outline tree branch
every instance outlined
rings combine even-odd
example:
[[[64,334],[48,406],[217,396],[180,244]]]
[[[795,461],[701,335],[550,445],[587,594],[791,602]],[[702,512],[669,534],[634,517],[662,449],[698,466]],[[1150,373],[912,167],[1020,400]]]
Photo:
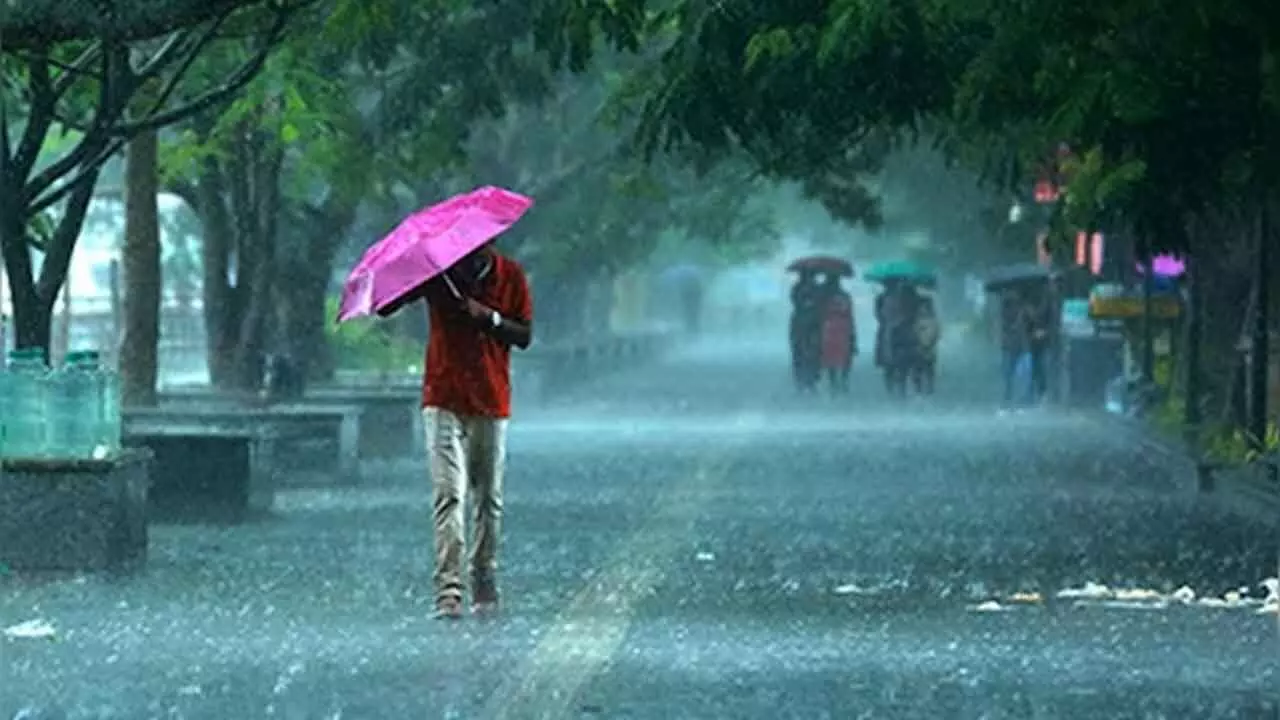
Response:
[[[110,114],[100,111],[78,146],[34,180],[28,188],[28,196],[32,215],[50,207],[64,198],[81,179],[97,172],[98,168],[122,148],[131,138],[144,131],[155,130],[174,124],[225,102],[239,92],[255,78],[282,37],[289,20],[298,7],[278,7],[272,26],[267,31],[263,47],[251,58],[242,64],[223,84],[176,108],[162,112],[158,112],[200,54],[200,50],[213,38],[214,28],[200,37],[171,76],[148,114],[136,122],[115,122],[103,128],[104,116],[119,118],[122,110],[110,106],[104,98],[99,106],[111,109]],[[71,179],[55,189],[48,191],[55,181],[78,167],[78,171]],[[112,82],[103,80],[103,98],[113,95]],[[142,76],[129,74],[129,86],[136,88]],[[102,148],[97,154],[90,154],[91,142]]]
[[[112,134],[127,139],[143,131],[156,130],[179,122],[225,102],[238,93],[256,77],[281,39],[295,9],[284,8],[277,10],[272,26],[267,32],[263,47],[251,58],[245,62],[221,85],[175,108],[161,112],[160,109],[176,89],[177,85],[198,57],[201,49],[214,38],[213,30],[201,37],[163,88],[153,109],[139,121],[120,124],[111,130]]]
[[[72,178],[54,189],[29,202],[28,217],[34,216],[53,206],[74,191],[76,187],[88,177],[95,177],[104,163],[123,148],[128,140],[121,138],[107,140],[98,137],[95,141],[100,149],[94,154],[86,152],[86,158]],[[86,145],[82,141],[81,146]]]
[[[64,215],[60,220],[57,228],[47,244],[36,288],[38,297],[43,301],[52,304],[66,276],[77,239],[83,225],[83,220],[93,196],[97,178],[96,169],[93,174],[85,177],[74,186]]]
[[[9,194],[8,181],[10,174],[11,148],[9,132],[8,104],[5,98],[0,97],[0,194]]]
[[[224,14],[261,5],[275,0],[135,0],[111,3],[112,12],[104,13],[99,10],[99,3],[71,3],[66,0],[23,0],[19,2],[7,2],[6,16],[0,23],[0,37],[6,50],[38,49],[69,41],[99,39],[127,43],[153,39],[205,23]]]
[[[57,99],[51,79],[49,62],[45,55],[28,61],[29,79],[32,96],[26,124],[14,160],[12,180],[20,187],[28,178],[54,118],[54,111]]]
[[[181,199],[190,207],[192,211],[198,215],[200,214],[201,208],[198,190],[195,184],[190,180],[183,178],[173,178],[166,181],[164,185],[164,190],[175,195]]]
[[[87,48],[71,63],[67,65],[58,65],[63,71],[54,84],[54,94],[60,98],[79,77],[93,74],[88,70],[88,66],[101,55],[102,47],[101,43],[95,42]]]
[[[97,101],[97,110],[89,127],[85,129],[84,136],[74,148],[35,177],[23,188],[25,200],[33,200],[57,181],[72,171],[91,155],[91,151],[101,146],[103,138],[99,136],[105,119],[113,109],[115,95],[113,85],[115,79],[110,55],[104,51],[100,73],[99,95]],[[29,216],[37,214],[41,210],[30,210]],[[64,190],[68,190],[75,182],[64,185]],[[45,135],[39,137],[39,143],[44,143]],[[49,202],[44,207],[54,203]]]

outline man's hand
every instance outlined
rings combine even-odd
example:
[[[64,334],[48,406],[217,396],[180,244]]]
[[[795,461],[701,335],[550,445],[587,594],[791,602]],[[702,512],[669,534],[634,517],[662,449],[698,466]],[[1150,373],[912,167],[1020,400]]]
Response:
[[[494,309],[469,297],[464,296],[460,304],[462,312],[473,321],[479,329],[495,338],[502,343],[522,349],[526,349],[531,341],[531,329],[529,325],[501,315]],[[494,324],[494,315],[498,314],[499,320],[498,324]]]
[[[492,316],[495,310],[469,297],[463,297],[462,306],[467,315],[476,321],[491,322]]]

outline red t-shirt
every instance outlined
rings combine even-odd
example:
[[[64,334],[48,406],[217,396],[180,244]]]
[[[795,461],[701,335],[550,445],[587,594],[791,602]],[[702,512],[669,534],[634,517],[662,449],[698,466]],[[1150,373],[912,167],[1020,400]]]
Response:
[[[445,303],[428,303],[430,333],[426,352],[422,400],[423,406],[437,407],[460,415],[505,418],[510,417],[510,348],[455,308]],[[491,268],[472,295],[477,301],[498,311],[504,318],[526,324],[532,321],[532,300],[524,270],[516,261],[494,253]]]

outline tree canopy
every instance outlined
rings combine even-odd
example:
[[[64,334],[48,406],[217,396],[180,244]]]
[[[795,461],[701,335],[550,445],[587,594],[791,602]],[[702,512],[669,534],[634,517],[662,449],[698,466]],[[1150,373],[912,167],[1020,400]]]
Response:
[[[709,3],[693,0],[656,4],[623,1],[576,3],[556,11],[577,18],[548,47],[577,64],[601,36],[619,43],[659,47],[659,58],[634,76],[630,97],[637,98],[643,119],[636,139],[647,150],[696,147],[701,152],[745,152],[770,175],[803,179],[862,176],[883,157],[883,143],[924,131],[1000,187],[1025,186],[1038,170],[1052,164],[1060,143],[1074,150],[1065,168],[1071,184],[1066,210],[1078,225],[1124,222],[1155,245],[1183,245],[1182,217],[1244,195],[1272,172],[1275,140],[1263,131],[1275,118],[1274,25],[1264,4],[1250,0],[1195,0],[1172,7],[1149,0],[1019,3],[918,0],[890,3],[838,0],[806,5],[770,0],[751,3]],[[864,165],[841,171],[860,155]],[[581,25],[595,29],[594,36],[572,29]]]

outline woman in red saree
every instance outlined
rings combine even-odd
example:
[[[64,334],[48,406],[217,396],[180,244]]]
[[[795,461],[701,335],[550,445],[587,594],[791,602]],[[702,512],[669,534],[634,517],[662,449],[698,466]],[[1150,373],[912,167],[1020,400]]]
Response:
[[[856,332],[852,297],[840,287],[838,275],[827,275],[824,284],[824,304],[822,317],[821,356],[821,367],[827,376],[832,393],[847,393],[849,389],[849,377],[853,358],[856,354]]]

